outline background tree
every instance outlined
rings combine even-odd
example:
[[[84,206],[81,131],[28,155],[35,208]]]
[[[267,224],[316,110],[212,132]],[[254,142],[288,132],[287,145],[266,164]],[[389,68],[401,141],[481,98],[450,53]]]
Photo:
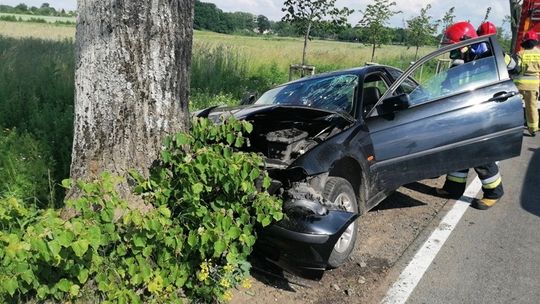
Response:
[[[76,36],[75,109],[75,126],[71,170],[71,178],[85,180],[93,178],[102,171],[107,171],[124,177],[131,168],[147,175],[153,161],[157,159],[165,136],[186,129],[189,116],[188,111],[189,75],[192,45],[193,0],[178,0],[150,2],[104,0],[78,1],[78,16]],[[129,184],[123,184],[119,189],[124,198],[131,198]]]
[[[371,61],[374,61],[376,46],[386,41],[390,38],[390,33],[386,25],[391,17],[397,14],[401,13],[401,11],[393,11],[392,7],[396,6],[396,2],[388,2],[384,0],[376,0],[371,4],[367,5],[366,9],[361,12],[363,16],[358,25],[364,27],[369,39],[370,44],[372,44],[372,52]]]
[[[510,23],[512,36],[511,45],[512,50],[511,50],[513,53],[517,40],[518,30],[520,21],[521,13],[521,9],[523,1],[521,0],[509,0],[510,8]]]
[[[437,22],[433,21],[431,16],[428,13],[429,9],[431,9],[431,5],[427,4],[425,8],[422,8],[419,15],[412,18],[406,21],[407,25],[408,33],[408,44],[416,47],[415,56],[415,60],[419,59],[418,58],[418,52],[420,47],[426,45],[429,41],[433,40],[433,35],[436,33],[438,25]]]
[[[325,19],[329,18],[334,25],[339,26],[346,24],[348,16],[352,14],[355,11],[347,8],[339,9],[335,7],[336,0],[285,0],[282,10],[286,15],[281,19],[298,27],[304,35],[304,43],[302,59],[302,65],[305,65],[306,61],[306,54],[308,42],[312,28],[322,23]]]
[[[270,21],[267,17],[263,15],[259,15],[257,18],[257,28],[260,34],[264,34],[266,31],[270,30],[271,26],[271,22]]]
[[[441,20],[441,29],[442,29],[439,43],[439,47],[440,47],[444,39],[444,35],[446,31],[447,28],[454,23],[455,15],[455,7],[451,7],[445,14]]]

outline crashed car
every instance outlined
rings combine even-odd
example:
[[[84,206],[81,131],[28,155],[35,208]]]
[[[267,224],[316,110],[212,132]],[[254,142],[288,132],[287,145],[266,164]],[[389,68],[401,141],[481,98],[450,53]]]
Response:
[[[252,104],[234,107],[216,107],[201,111],[197,115],[217,121],[228,115],[251,122],[254,126],[248,150],[264,154],[268,172],[273,181],[269,192],[284,198],[285,219],[266,228],[260,232],[257,248],[265,253],[266,257],[283,268],[302,275],[320,277],[325,269],[337,267],[346,262],[354,247],[359,227],[357,218],[374,207],[401,185],[455,171],[513,157],[520,155],[523,132],[523,113],[520,97],[506,70],[502,50],[494,36],[488,36],[445,47],[419,60],[404,72],[388,66],[374,65],[324,74],[302,79],[279,86],[263,94]],[[491,55],[456,66],[451,65],[448,56],[451,51],[466,48],[478,43],[486,43]]]

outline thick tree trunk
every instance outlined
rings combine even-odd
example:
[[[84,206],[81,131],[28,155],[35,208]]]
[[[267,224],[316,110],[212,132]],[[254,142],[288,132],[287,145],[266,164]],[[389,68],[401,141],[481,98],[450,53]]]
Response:
[[[123,177],[132,168],[146,175],[154,160],[158,158],[163,140],[166,135],[186,129],[189,120],[188,105],[192,41],[193,9],[193,0],[147,1],[115,0],[79,0],[76,39],[76,76],[75,127],[71,169],[71,178],[76,179],[91,179],[104,170]],[[120,193],[129,199],[130,191],[128,184],[121,186]]]

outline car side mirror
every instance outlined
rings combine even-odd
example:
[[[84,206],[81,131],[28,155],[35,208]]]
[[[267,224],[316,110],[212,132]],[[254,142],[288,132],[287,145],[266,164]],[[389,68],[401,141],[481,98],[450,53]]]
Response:
[[[402,94],[401,94],[389,97],[383,100],[381,106],[384,114],[388,114],[393,113],[400,110],[408,109],[410,106],[410,99],[408,94],[404,93]]]
[[[254,103],[257,99],[258,97],[258,93],[256,92],[254,93],[246,93],[242,99],[240,103],[240,105],[250,105]]]

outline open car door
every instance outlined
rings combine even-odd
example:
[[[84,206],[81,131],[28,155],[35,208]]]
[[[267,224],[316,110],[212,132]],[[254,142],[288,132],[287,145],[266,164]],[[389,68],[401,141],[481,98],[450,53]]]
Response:
[[[400,75],[395,75],[396,80],[365,118],[374,147],[375,162],[370,169],[383,189],[394,189],[407,183],[518,156],[520,153],[523,134],[523,112],[521,98],[507,71],[503,51],[494,36],[485,36],[442,48],[421,59]],[[452,60],[458,52],[469,52],[469,58],[460,61]]]

